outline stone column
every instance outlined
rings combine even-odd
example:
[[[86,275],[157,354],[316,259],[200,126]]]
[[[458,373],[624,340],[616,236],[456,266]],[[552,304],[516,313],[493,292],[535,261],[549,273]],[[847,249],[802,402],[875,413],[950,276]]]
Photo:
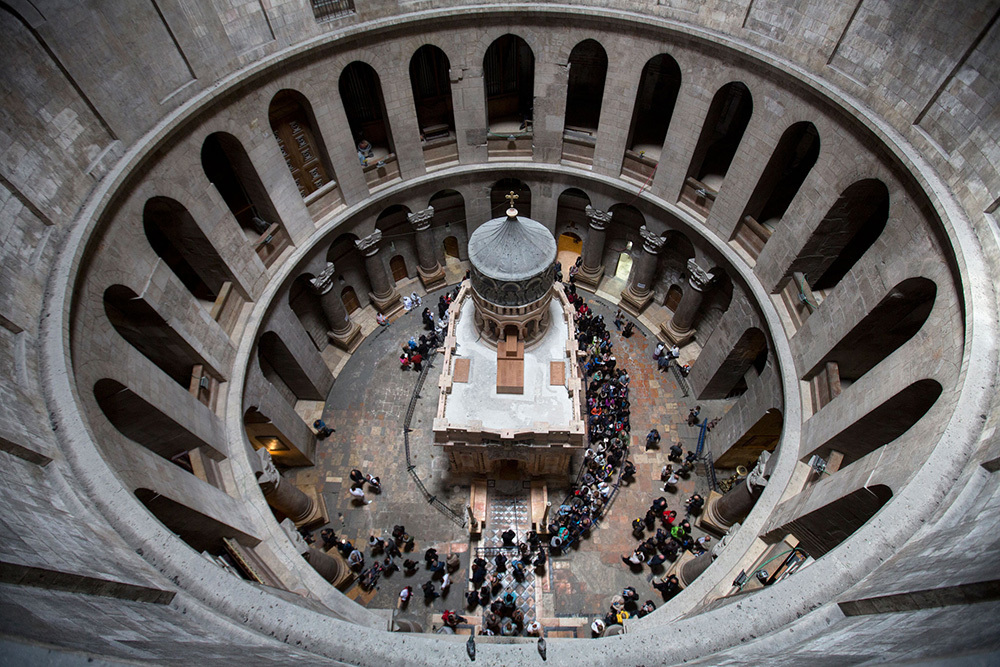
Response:
[[[633,269],[629,285],[622,291],[620,305],[624,309],[633,315],[638,316],[652,300],[652,280],[654,279],[658,260],[658,255],[664,243],[664,239],[650,231],[645,225],[640,228],[640,233],[643,239],[643,251]]]
[[[590,230],[583,249],[582,258],[582,264],[576,278],[576,284],[592,292],[596,292],[604,272],[603,259],[606,231],[606,226],[612,219],[613,213],[596,209],[588,205],[585,210],[590,222]]]
[[[735,524],[744,520],[751,510],[762,493],[767,483],[766,469],[770,456],[770,452],[764,451],[760,456],[755,466],[743,481],[724,495],[711,497],[705,508],[703,523],[719,531],[727,531]]]
[[[669,321],[661,325],[661,332],[673,343],[682,347],[694,337],[695,331],[693,324],[703,300],[705,291],[717,279],[714,274],[707,272],[698,265],[694,258],[690,258],[687,262],[689,289],[685,290],[677,309]]]
[[[430,206],[426,209],[408,215],[408,220],[416,232],[416,244],[418,260],[418,274],[423,285],[428,289],[435,285],[446,282],[443,268],[438,263],[434,247],[433,235],[430,229],[431,223],[434,213],[434,208]]]
[[[378,310],[388,317],[402,309],[401,299],[381,260],[377,255],[382,234],[381,230],[375,230],[373,233],[355,242],[356,247],[364,254],[366,270],[373,290],[369,295]]]
[[[681,587],[686,588],[712,564],[714,557],[711,552],[707,552],[698,556],[683,563],[678,570],[677,576]]]
[[[333,585],[336,585],[348,575],[349,569],[344,562],[340,559],[322,551],[315,547],[311,547],[303,556],[316,571],[328,582]]]
[[[320,274],[310,281],[312,287],[318,297],[329,328],[327,335],[330,341],[344,350],[353,351],[361,341],[361,335],[360,326],[351,320],[339,294],[333,289],[335,282],[335,268],[333,263],[327,263],[326,267]]]
[[[258,483],[269,505],[283,514],[298,526],[306,525],[318,513],[315,501],[293,484],[285,480],[276,469],[269,453],[266,449],[262,448],[256,451],[261,469],[255,472]]]

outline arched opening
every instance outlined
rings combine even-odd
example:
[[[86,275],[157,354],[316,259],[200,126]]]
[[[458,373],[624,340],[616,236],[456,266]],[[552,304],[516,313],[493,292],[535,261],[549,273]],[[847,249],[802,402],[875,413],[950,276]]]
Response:
[[[356,293],[353,287],[348,286],[342,289],[341,296],[342,300],[347,311],[350,314],[360,309],[360,304]]]
[[[390,268],[393,280],[396,282],[409,278],[405,260],[402,255],[395,255],[390,260]]]
[[[133,347],[186,390],[195,389],[205,371],[209,371],[217,379],[222,379],[214,370],[210,370],[200,356],[179,333],[175,331],[157,311],[131,289],[120,285],[112,285],[104,291],[104,308],[108,319],[118,333]]]
[[[289,288],[288,301],[289,306],[295,314],[303,328],[318,351],[324,350],[329,342],[327,334],[328,324],[318,297],[310,281],[315,277],[310,274],[303,274],[296,277]]]
[[[760,329],[755,327],[746,329],[698,397],[703,400],[723,398],[739,396],[747,390],[749,383],[746,377],[752,368],[756,375],[760,375],[766,366],[768,353],[766,337]]]
[[[583,164],[588,166],[592,165],[601,111],[608,64],[608,59],[604,49],[596,40],[588,39],[576,45],[571,52],[568,61],[569,74],[564,122],[563,160]]]
[[[567,273],[570,267],[574,265],[577,259],[581,256],[583,243],[582,239],[577,234],[570,232],[564,232],[557,238],[557,261],[561,264],[564,275],[568,275]]]
[[[798,191],[816,162],[820,148],[820,138],[814,125],[809,122],[798,122],[786,129],[765,168],[743,212],[733,237],[753,258],[757,257],[767,240],[777,227]]]
[[[681,85],[681,71],[676,61],[668,54],[660,54],[648,60],[642,71],[636,95],[623,164],[622,175],[644,182],[651,177],[660,157]]]
[[[422,138],[428,141],[447,136],[454,130],[453,104],[449,73],[450,69],[449,59],[441,49],[432,45],[422,45],[412,56],[409,65],[409,73],[417,118]]]
[[[814,410],[818,411],[910,339],[920,330],[930,313],[936,297],[936,285],[926,278],[916,277],[900,282],[802,378],[811,383]]]
[[[348,301],[343,296],[347,287],[351,288],[352,299],[356,310],[362,306],[357,293],[367,294],[371,288],[365,267],[363,254],[358,251],[356,244],[358,238],[355,234],[346,233],[338,236],[330,245],[326,254],[326,261],[335,264],[336,278],[337,282],[334,288],[341,293],[343,302],[347,307]],[[347,312],[354,312],[350,308]]]
[[[886,485],[874,485],[858,489],[830,503],[791,522],[783,528],[784,532],[791,533],[799,540],[799,546],[815,559],[822,557],[849,537],[871,519],[892,497],[892,490]]]
[[[496,182],[490,192],[491,218],[502,216],[512,203],[506,198],[512,191],[517,197],[513,204],[521,216],[531,218],[531,190],[526,184],[515,178],[505,178]]]
[[[683,294],[683,289],[678,285],[674,284],[669,287],[664,299],[664,306],[671,311],[675,311],[679,305]]]
[[[247,536],[228,525],[150,489],[140,488],[134,492],[137,499],[169,530],[174,533],[193,549],[199,553],[206,552],[218,556],[226,551],[225,538],[248,540]]]
[[[836,435],[809,453],[828,459],[833,451],[843,456],[840,470],[898,438],[911,429],[932,407],[942,392],[942,386],[934,380],[924,379],[911,384],[873,409]]]
[[[561,193],[557,201],[556,226],[557,231],[566,229],[573,230],[579,228],[584,230],[588,229],[588,218],[586,214],[586,209],[590,204],[590,197],[583,191],[576,188],[568,188]]]
[[[230,270],[187,210],[175,200],[164,197],[153,197],[146,202],[143,211],[143,229],[150,246],[198,301],[209,311],[226,284],[231,283]]]
[[[213,446],[120,382],[109,379],[101,379],[94,384],[93,393],[99,407],[110,423],[124,436],[135,443],[191,472],[191,460],[183,460],[188,452],[200,448],[209,457],[221,460],[225,456]]]
[[[731,82],[722,87],[713,99],[687,173],[679,200],[700,215],[707,216],[736,153],[753,112],[752,96],[746,85],[740,82]]]
[[[313,461],[307,452],[302,452],[296,444],[296,438],[284,432],[272,419],[269,415],[264,413],[256,406],[252,406],[244,412],[244,427],[249,441],[255,450],[263,448],[267,450],[277,464],[291,467],[312,465]]]
[[[612,224],[607,227],[606,249],[608,254],[604,266],[615,266],[613,277],[623,282],[622,288],[627,282],[632,270],[634,260],[642,250],[642,241],[640,230],[645,223],[644,217],[640,211],[629,204],[617,203],[609,208],[609,212],[612,216]]]
[[[379,77],[371,66],[361,61],[353,61],[345,67],[339,79],[339,90],[353,138],[358,147],[359,160],[364,164],[373,163],[384,160],[395,152]]]
[[[745,466],[748,470],[753,468],[761,452],[766,451],[773,453],[780,439],[783,426],[783,416],[781,411],[775,408],[770,408],[715,461],[715,468],[733,470],[738,466]]]
[[[227,133],[217,132],[208,136],[204,141],[201,154],[202,164],[205,175],[214,185],[249,241],[255,244],[265,235],[272,226],[280,222],[280,218],[249,157],[239,140]]]
[[[813,292],[824,292],[834,288],[879,237],[887,224],[890,205],[888,189],[880,180],[867,179],[851,184],[840,196],[817,227],[789,269],[789,273],[801,273]]]
[[[630,276],[633,264],[633,260],[627,249],[618,255],[614,277],[616,279],[626,282]]]
[[[257,347],[258,362],[264,376],[286,400],[293,408],[298,400],[321,401],[325,399],[299,364],[298,361],[278,335],[271,331],[267,331],[260,337]]]
[[[322,138],[315,129],[316,123],[311,106],[306,98],[297,91],[285,89],[274,95],[269,106],[269,120],[271,129],[299,191],[304,198],[322,187],[335,178]]]
[[[458,260],[459,258],[459,248],[458,239],[454,236],[449,236],[444,239],[443,244],[444,253],[446,258]]]
[[[530,130],[533,108],[534,72],[534,54],[524,39],[507,33],[494,41],[488,48],[484,56],[483,69],[486,97],[488,126],[492,133],[504,133]]]
[[[604,48],[595,40],[587,39],[576,45],[571,52],[569,58],[569,76],[565,114],[565,130],[595,135],[598,128],[608,63],[607,55]]]

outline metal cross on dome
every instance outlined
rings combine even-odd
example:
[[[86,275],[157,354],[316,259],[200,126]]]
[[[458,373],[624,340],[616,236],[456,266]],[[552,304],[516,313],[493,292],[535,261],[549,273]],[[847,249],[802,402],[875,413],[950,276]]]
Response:
[[[515,200],[519,199],[519,195],[515,194],[515,191],[510,191],[510,193],[504,197],[509,200],[510,206],[513,209]]]

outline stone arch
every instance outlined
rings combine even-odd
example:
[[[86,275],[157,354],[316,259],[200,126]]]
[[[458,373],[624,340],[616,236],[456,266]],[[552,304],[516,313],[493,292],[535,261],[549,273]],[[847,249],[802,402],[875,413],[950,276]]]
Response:
[[[452,92],[449,72],[450,64],[448,57],[442,49],[434,45],[424,44],[414,52],[409,63],[409,74],[418,125],[422,136],[426,136],[434,126],[442,125],[452,132],[455,128]]]
[[[739,239],[744,248],[755,258],[778,225],[818,158],[820,149],[820,136],[812,122],[803,121],[792,125],[784,131],[750,197],[733,234],[733,239]]]
[[[675,59],[667,54],[658,54],[647,61],[643,68],[638,85],[626,147],[626,154],[630,152],[649,160],[654,164],[659,161],[664,141],[669,128],[682,80],[681,70]]]
[[[351,131],[354,142],[359,144],[363,139],[372,145],[372,159],[379,159],[395,153],[395,149],[379,76],[373,67],[366,62],[355,60],[348,64],[341,73],[338,84],[341,98]]]
[[[205,139],[202,146],[201,159],[203,170],[207,178],[214,185],[248,240],[255,245],[271,224],[280,223],[281,219],[267,191],[241,142],[231,134],[224,132],[214,132]]]
[[[300,193],[304,198],[336,178],[323,139],[318,130],[311,104],[303,94],[295,90],[281,89],[273,96],[269,105],[268,114],[270,127]]]
[[[293,408],[298,400],[322,401],[326,398],[313,384],[293,354],[274,331],[265,331],[257,342],[257,355],[261,370],[264,376],[286,399]]]
[[[903,435],[916,425],[933,406],[942,393],[942,386],[934,379],[923,379],[910,384],[823,443],[809,452],[806,457],[815,454],[827,460],[833,450],[844,456],[840,468],[842,469]]]
[[[819,410],[905,343],[919,331],[930,314],[935,301],[937,286],[933,281],[922,277],[914,277],[902,281],[892,288],[872,310],[859,322],[815,365],[801,378],[812,383],[815,410]]]
[[[534,79],[535,59],[531,48],[523,38],[509,33],[495,39],[487,49],[483,61],[483,76],[486,96],[487,122],[490,129],[502,132],[509,131],[509,124],[514,123],[523,127],[532,120],[534,97]]]
[[[608,64],[608,58],[605,50],[599,42],[593,39],[586,39],[577,44],[570,53],[568,61],[569,71],[566,105],[564,117],[564,129],[596,135],[598,129]]]
[[[890,199],[888,190],[883,182],[877,179],[864,179],[854,183],[844,190],[813,232],[789,268],[787,275],[797,272],[804,274],[806,281],[814,291],[827,291],[835,287],[872,245],[877,241],[887,224],[890,210]]]
[[[193,382],[202,375],[193,371],[194,366],[203,366],[217,381],[222,379],[218,371],[210,367],[186,340],[145,300],[128,287],[120,285],[113,285],[104,290],[103,301],[106,316],[119,335],[166,374],[186,390],[190,389]]]
[[[334,263],[337,276],[337,284],[334,288],[341,293],[345,306],[348,306],[348,301],[344,297],[345,287],[349,287],[355,303],[358,309],[367,304],[367,299],[363,304],[357,294],[367,294],[370,290],[369,282],[361,253],[359,253],[355,244],[359,237],[352,233],[345,233],[337,236],[328,247],[326,254],[326,261]],[[349,307],[347,312],[354,312]]]
[[[184,468],[190,472],[190,468],[178,463],[177,459],[194,449],[202,448],[213,456],[220,458],[225,458],[213,445],[200,437],[124,384],[115,380],[104,378],[94,384],[93,395],[101,411],[114,428],[127,439],[162,457]]]
[[[460,192],[452,189],[447,189],[436,192],[429,200],[428,205],[434,208],[434,215],[431,222],[435,237],[435,241],[441,252],[438,260],[443,264],[447,263],[449,257],[459,260],[467,254],[468,233],[465,202],[464,198]]]
[[[738,466],[745,466],[748,470],[752,469],[761,452],[765,451],[773,453],[779,443],[783,427],[783,415],[781,410],[777,408],[770,408],[739,436],[737,440],[715,460],[715,467],[722,469],[734,469]]]
[[[225,550],[224,538],[243,539],[246,535],[218,520],[158,492],[145,488],[136,488],[134,495],[153,516],[197,552],[206,552],[218,555]]]
[[[231,271],[185,207],[175,200],[165,197],[157,196],[149,199],[143,207],[143,230],[150,246],[198,301],[211,308],[226,283],[233,283]]]
[[[693,179],[697,186],[714,194],[718,192],[738,149],[753,112],[753,102],[751,93],[743,82],[731,82],[719,89],[713,99],[687,172],[688,179]]]
[[[588,228],[588,220],[585,208],[591,204],[590,197],[582,190],[578,188],[566,188],[559,196],[557,201],[556,222],[555,229],[559,231],[564,229],[579,230],[578,236],[581,234],[585,235]]]
[[[756,327],[752,327],[745,330],[698,397],[703,400],[738,395],[746,391],[748,384],[745,378],[752,366],[759,376],[766,365],[768,353],[766,337],[762,330]]]
[[[790,533],[799,539],[799,546],[815,559],[822,557],[849,537],[871,519],[893,497],[893,492],[888,486],[879,484],[858,489],[827,504],[791,522],[784,527],[784,531]]]
[[[290,286],[288,293],[288,305],[297,318],[318,351],[324,350],[330,342],[327,335],[328,325],[319,298],[311,282],[315,278],[312,274],[307,273],[297,276]]]

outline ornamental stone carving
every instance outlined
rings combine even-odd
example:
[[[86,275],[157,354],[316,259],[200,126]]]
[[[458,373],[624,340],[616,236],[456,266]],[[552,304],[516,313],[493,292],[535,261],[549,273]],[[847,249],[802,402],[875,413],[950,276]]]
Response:
[[[378,245],[381,240],[383,235],[381,230],[376,229],[374,232],[354,242],[358,250],[362,252],[367,256],[372,256],[378,252]]]
[[[665,242],[665,239],[659,235],[651,231],[644,225],[640,229],[640,234],[643,239],[643,247],[645,251],[653,255],[658,254],[662,248]]]
[[[554,263],[541,273],[522,281],[503,281],[492,278],[483,274],[474,268],[472,272],[472,283],[475,290],[482,298],[493,304],[501,306],[523,306],[539,300],[547,294],[555,279],[555,268]]]
[[[586,214],[590,220],[590,227],[602,232],[611,221],[614,213],[600,210],[588,205],[585,209]]]
[[[699,291],[702,291],[716,280],[717,276],[711,272],[707,272],[698,265],[694,258],[690,258],[687,263],[687,267],[689,275],[689,283],[691,287]]]
[[[314,291],[320,295],[328,293],[333,286],[335,281],[335,268],[334,263],[328,262],[323,270],[314,278],[310,282]]]
[[[417,232],[423,231],[429,228],[434,214],[434,208],[430,206],[425,209],[407,215],[408,221],[414,228]]]

